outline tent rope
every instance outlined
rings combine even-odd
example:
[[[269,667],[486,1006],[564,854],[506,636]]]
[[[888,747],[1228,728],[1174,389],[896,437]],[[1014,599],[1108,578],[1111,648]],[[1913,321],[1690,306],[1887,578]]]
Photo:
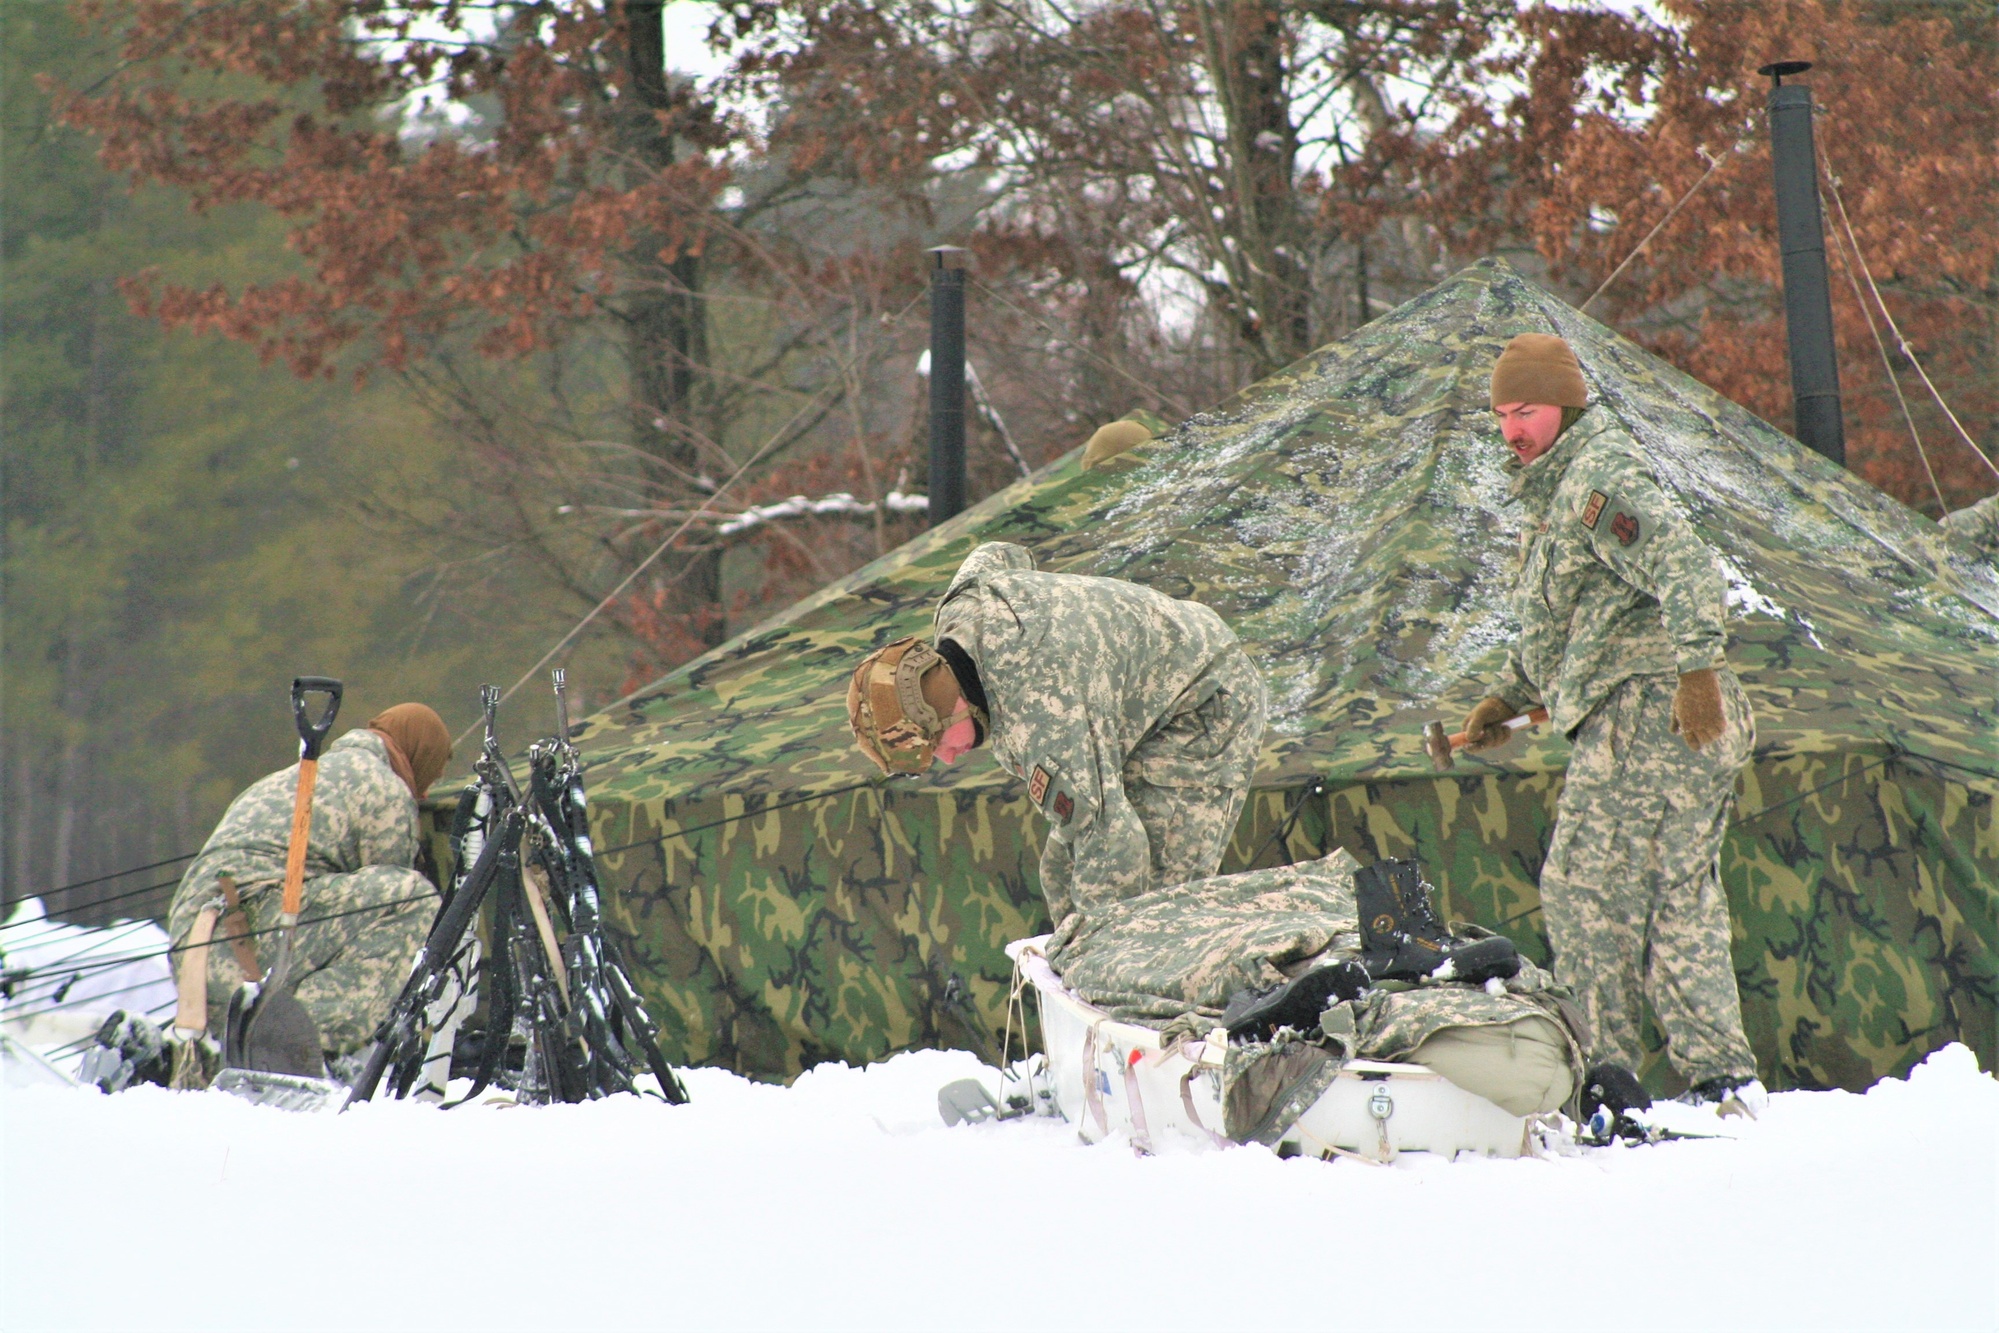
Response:
[[[181,881],[177,878],[75,904],[61,906],[55,910],[69,914],[74,914],[173,888]],[[76,923],[46,914],[41,917],[29,917],[0,924],[0,935],[33,926],[42,926],[51,928],[66,927]],[[31,940],[45,937],[49,932],[45,931],[33,936],[0,939],[0,950],[20,947]]]
[[[1935,385],[1908,343],[1884,301],[1851,227],[1838,185],[1838,176],[1833,172],[1829,156],[1820,150],[1829,189],[1849,243],[1852,247],[1861,272],[1899,351],[1906,358],[1968,449],[1995,479],[1999,479],[1999,468],[1975,442]]]
[[[1135,376],[1113,361],[1097,353],[1081,340],[1066,332],[1042,316],[1029,312],[1014,304],[984,282],[973,277],[972,282],[981,292],[1009,310],[1040,325],[1043,329],[1070,345],[1087,357],[1142,390],[1152,395],[1184,417],[1193,415],[1193,410],[1180,400]]]
[[[711,516],[710,507],[783,440],[792,427],[834,389],[846,387],[844,379],[836,378],[817,391],[726,480],[712,492],[659,545],[607,594],[566,634],[500,696],[499,704],[506,701],[570,644],[648,568],[673,545],[696,522]],[[463,744],[483,725],[483,720],[476,720],[453,740],[453,750]],[[900,322],[923,296],[919,292],[887,324],[891,328]]]
[[[25,982],[56,975],[88,975],[135,962],[177,955],[195,948],[206,948],[214,944],[274,934],[286,929],[282,924],[225,935],[213,935],[207,945],[182,944],[140,953],[103,958],[92,958],[74,964],[60,960],[12,975],[11,980]],[[315,915],[302,915],[296,924],[301,927],[370,912],[377,912],[413,903],[437,901],[439,894],[431,892]]]
[[[1944,498],[1911,411],[1893,368],[1892,360],[1859,284],[1855,263],[1848,258],[1847,246],[1853,239],[1851,228],[1846,223],[1844,209],[1840,206],[1839,213],[1846,238],[1843,243],[1839,231],[1834,233],[1835,250],[1881,358],[1888,383],[1895,397],[1937,502],[1940,517],[1950,511]],[[1821,152],[1820,163],[1829,183],[1836,183],[1829,164]]]
[[[1704,144],[1696,147],[1696,153],[1709,164],[1708,168],[1638,243],[1622,261],[1578,308],[1579,313],[1587,313],[1588,309],[1649,245],[1703,186],[1708,182],[1725,163],[1733,159],[1750,139],[1746,131],[1728,150],[1718,157],[1710,156]]]

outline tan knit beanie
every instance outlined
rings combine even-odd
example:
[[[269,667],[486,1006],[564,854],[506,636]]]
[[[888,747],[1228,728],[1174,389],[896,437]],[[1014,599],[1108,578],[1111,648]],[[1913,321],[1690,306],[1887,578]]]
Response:
[[[1101,426],[1088,440],[1080,466],[1082,470],[1089,471],[1102,463],[1154,438],[1154,432],[1142,423],[1129,420],[1121,420]]]
[[[1497,360],[1491,376],[1491,406],[1517,403],[1542,404],[1581,409],[1588,404],[1587,391],[1575,353],[1561,337],[1548,334],[1524,333],[1511,340]]]

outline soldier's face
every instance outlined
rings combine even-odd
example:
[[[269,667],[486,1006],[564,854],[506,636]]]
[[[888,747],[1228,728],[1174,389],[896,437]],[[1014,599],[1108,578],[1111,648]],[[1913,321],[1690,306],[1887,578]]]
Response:
[[[947,764],[955,763],[958,758],[974,747],[977,739],[977,728],[968,706],[961,704],[959,711],[954,716],[937,743],[933,755],[934,760]]]
[[[1523,464],[1531,463],[1551,447],[1560,429],[1562,410],[1558,405],[1514,403],[1497,406],[1494,410],[1506,442]]]

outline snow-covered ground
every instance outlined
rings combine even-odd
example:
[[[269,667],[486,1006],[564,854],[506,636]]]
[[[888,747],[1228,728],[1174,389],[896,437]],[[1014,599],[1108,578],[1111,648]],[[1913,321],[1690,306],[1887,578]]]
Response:
[[[16,1088],[0,1093],[4,1234],[0,1236],[0,1327],[7,1329],[332,1329],[1199,1329],[1993,1329],[1998,1322],[1999,1085],[1958,1046],[1865,1094],[1785,1093],[1736,1139],[1595,1150],[1569,1159],[1449,1162],[1411,1153],[1392,1166],[1280,1159],[1257,1147],[1139,1157],[1117,1143],[1086,1147],[1059,1121],[942,1127],[936,1089],[980,1069],[967,1054],[911,1053],[871,1068],[819,1067],[786,1089],[697,1069],[686,1108],[633,1099],[540,1109],[373,1104],[344,1115],[284,1113],[214,1093]]]

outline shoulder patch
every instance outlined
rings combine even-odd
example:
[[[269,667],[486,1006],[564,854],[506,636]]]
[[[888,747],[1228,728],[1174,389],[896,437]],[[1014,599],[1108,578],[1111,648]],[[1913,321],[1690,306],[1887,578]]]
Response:
[[[1054,799],[1052,809],[1055,819],[1064,824],[1068,823],[1073,813],[1074,804],[1067,792],[1058,792]]]
[[[1033,767],[1028,783],[1028,790],[1031,801],[1038,807],[1042,804],[1050,784],[1050,775],[1045,768],[1038,764]]]
[[[1612,514],[1609,527],[1610,532],[1622,547],[1629,549],[1642,541],[1647,534],[1642,521],[1634,514],[1627,510],[1620,509]]]
[[[1607,495],[1600,491],[1592,490],[1579,516],[1581,524],[1587,529],[1594,530],[1599,522],[1604,507],[1608,501]]]

